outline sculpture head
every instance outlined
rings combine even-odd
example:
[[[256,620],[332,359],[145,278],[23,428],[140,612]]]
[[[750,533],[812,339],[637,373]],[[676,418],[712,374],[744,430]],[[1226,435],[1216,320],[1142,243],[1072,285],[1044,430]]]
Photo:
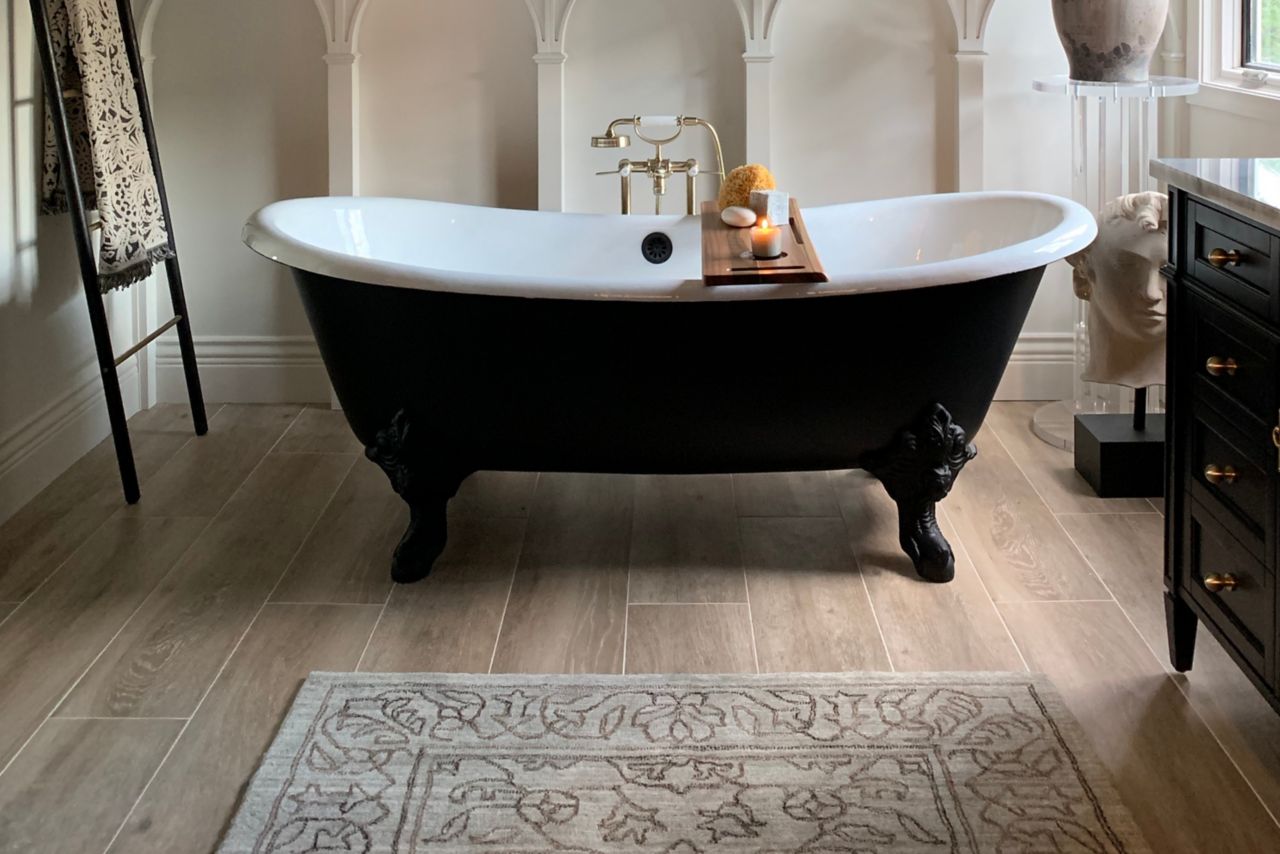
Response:
[[[1073,267],[1076,296],[1090,302],[1112,331],[1138,342],[1153,342],[1164,338],[1167,322],[1166,287],[1159,270],[1167,258],[1168,200],[1164,194],[1150,192],[1124,196],[1108,204],[1099,217],[1099,237],[1091,247],[1067,259]]]
[[[1091,303],[1089,312],[1091,363],[1086,377],[1089,381],[1115,383],[1137,387],[1163,382],[1163,357],[1167,323],[1166,284],[1159,270],[1168,257],[1168,198],[1162,194],[1150,192],[1124,196],[1108,204],[1099,216],[1099,235],[1093,246],[1067,259],[1074,269],[1075,295]]]

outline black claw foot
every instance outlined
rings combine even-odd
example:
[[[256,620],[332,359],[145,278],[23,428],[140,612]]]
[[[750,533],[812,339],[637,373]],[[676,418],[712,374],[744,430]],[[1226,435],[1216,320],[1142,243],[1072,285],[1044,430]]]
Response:
[[[870,454],[862,467],[879,479],[898,506],[900,544],[913,563],[919,575],[927,581],[945,583],[954,579],[955,567],[953,551],[938,527],[935,510],[936,504],[948,495],[960,470],[976,456],[976,449],[968,442],[964,431],[942,405],[933,405],[909,428],[902,431],[891,448]]]
[[[394,489],[410,506],[410,523],[392,558],[391,575],[395,582],[405,584],[421,581],[429,575],[435,562],[443,552],[447,543],[447,506],[468,473],[455,468],[442,468],[431,463],[427,455],[418,445],[407,414],[403,410],[395,416],[391,425],[378,433],[375,444],[366,449],[366,456],[381,467],[388,476]]]

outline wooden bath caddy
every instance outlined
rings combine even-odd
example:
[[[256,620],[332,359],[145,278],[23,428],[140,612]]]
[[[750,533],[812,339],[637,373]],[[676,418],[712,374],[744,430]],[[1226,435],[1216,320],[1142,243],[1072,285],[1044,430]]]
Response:
[[[797,202],[793,197],[790,202],[790,227],[783,229],[783,256],[774,260],[758,260],[751,256],[750,228],[734,228],[723,223],[718,205],[713,202],[705,202],[702,207],[703,278],[706,286],[825,283],[829,280],[811,242]]]

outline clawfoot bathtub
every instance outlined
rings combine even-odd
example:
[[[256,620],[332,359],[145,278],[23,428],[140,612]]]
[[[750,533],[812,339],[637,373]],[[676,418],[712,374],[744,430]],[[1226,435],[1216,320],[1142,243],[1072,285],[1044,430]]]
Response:
[[[936,522],[935,507],[976,452],[971,442],[988,411],[1046,266],[1088,246],[1097,234],[1093,218],[1079,205],[1053,197],[1010,192],[914,198],[809,209],[805,220],[831,280],[828,284],[707,288],[702,283],[698,217],[627,217],[520,212],[395,199],[333,198],[284,201],[257,212],[245,228],[245,242],[258,253],[292,268],[334,389],[354,432],[412,510],[410,526],[391,563],[396,582],[425,578],[446,544],[446,505],[466,477],[479,470],[687,474],[863,468],[878,477],[899,507],[901,544],[924,579],[942,583],[954,577],[953,555]],[[670,237],[672,251],[666,263],[650,264],[640,246],[654,232]]]

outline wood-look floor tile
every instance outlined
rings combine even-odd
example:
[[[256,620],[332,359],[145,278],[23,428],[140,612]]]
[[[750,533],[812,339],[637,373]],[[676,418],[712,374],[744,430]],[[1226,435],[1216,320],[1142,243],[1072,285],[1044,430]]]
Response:
[[[847,540],[841,519],[741,519],[740,530],[760,672],[832,672],[866,670],[887,670],[891,668],[864,583]]]
[[[281,437],[274,450],[283,453],[318,453],[363,454],[364,448],[353,433],[342,411],[319,405],[312,405],[303,409]]]
[[[58,714],[73,716],[185,716],[190,714],[243,632],[276,583],[352,465],[353,457],[344,455],[271,455],[265,460],[101,656],[60,709]]]
[[[493,672],[521,672],[616,673],[621,671],[626,604],[627,570],[633,509],[634,480],[625,476],[544,474],[540,479],[495,658]]]
[[[1174,676],[1192,703],[1274,814],[1280,815],[1280,718],[1207,629],[1202,628],[1198,635],[1194,669],[1189,674]],[[1163,602],[1163,519],[1155,514],[1113,516],[1099,515],[1061,517],[1064,525],[1107,585],[1161,664],[1169,671]]]
[[[999,606],[1032,670],[1048,674],[1083,727],[1152,848],[1157,852],[1280,851],[1280,830],[1187,701],[1163,669],[1115,602],[1049,603],[1004,603]]]
[[[273,595],[273,601],[369,604],[385,602],[393,584],[390,575],[391,558],[406,528],[409,516],[407,506],[391,487],[385,474],[373,463],[361,458],[357,460]]]
[[[226,405],[209,421],[210,433],[186,444],[154,477],[144,490],[142,501],[129,511],[140,515],[213,516],[235,492],[299,414],[300,406]]]
[[[0,623],[2,623],[17,607],[20,603],[15,602],[2,602],[0,605]]]
[[[1052,447],[1034,435],[1030,425],[1035,412],[1043,403],[999,403],[993,407],[986,421],[987,442],[978,441],[984,450],[998,438],[1054,513],[1117,513],[1150,511],[1150,504],[1144,499],[1100,499],[1075,468],[1072,452]]]
[[[951,540],[957,563],[955,580],[947,584],[932,584],[921,579],[898,543],[897,507],[876,480],[863,472],[833,474],[833,483],[848,529],[849,542],[861,569],[895,670],[905,671],[1000,671],[1024,669],[1023,662],[982,582],[946,519],[942,520],[943,534]]]
[[[37,591],[0,626],[0,768],[13,755],[199,535],[209,520],[180,518],[140,519],[117,516],[106,523]]]
[[[108,518],[126,506],[121,489],[113,442],[107,439],[78,461],[0,527],[0,600],[22,601]],[[144,496],[150,495],[158,472],[191,439],[189,415],[184,429],[174,429],[182,421],[177,411],[167,407],[158,412],[142,413],[131,420],[131,439],[135,462]]]
[[[80,720],[52,721],[45,725],[0,779],[0,853],[39,854],[46,852],[100,852],[105,848],[180,731],[184,722],[164,720]]]
[[[426,580],[415,584],[396,586],[360,665],[362,671],[389,672],[488,672],[524,534],[525,520],[511,517],[465,517],[451,520],[449,545]]]
[[[825,472],[797,472],[793,473],[774,473],[740,474],[733,476],[738,516],[745,517],[836,517],[839,513]]]
[[[630,556],[630,601],[634,603],[734,603],[747,601],[738,532],[731,475],[688,477],[644,476],[636,479],[635,509]]]
[[[275,735],[303,679],[312,671],[352,671],[381,609],[370,605],[268,605],[261,613],[131,815],[110,851],[120,854],[212,852],[233,815],[240,793]]]
[[[979,444],[980,455],[961,472],[950,497],[940,505],[954,525],[970,557],[995,601],[1080,600],[1099,600],[1111,598],[1062,528],[999,442],[989,440]]]
[[[473,474],[465,481],[449,505],[450,516],[469,515],[527,517],[538,478],[537,473],[515,472],[481,471]]]
[[[756,669],[748,606],[744,604],[659,604],[655,605],[631,605],[628,613],[626,673],[755,673]]]

